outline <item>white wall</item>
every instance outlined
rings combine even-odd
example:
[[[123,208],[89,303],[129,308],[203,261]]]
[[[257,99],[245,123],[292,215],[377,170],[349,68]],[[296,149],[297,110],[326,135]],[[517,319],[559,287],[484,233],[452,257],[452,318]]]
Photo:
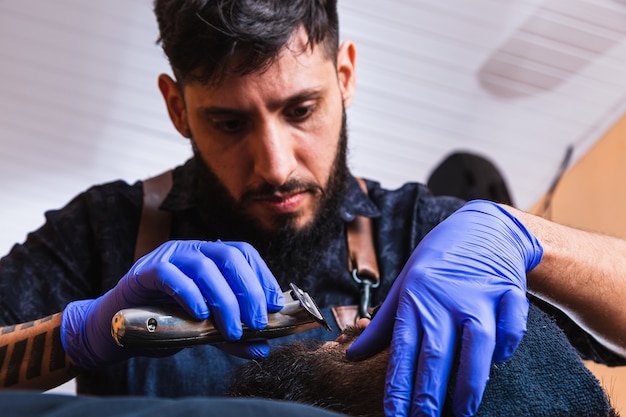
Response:
[[[43,223],[43,210],[63,206],[71,197],[91,184],[122,178],[131,181],[151,175],[187,157],[190,153],[188,143],[174,134],[156,86],[157,73],[169,70],[167,64],[155,42],[157,33],[149,2],[120,0],[107,2],[72,0],[49,1],[35,0],[26,2],[0,1],[0,190],[2,194],[0,248],[3,253],[15,242],[23,240],[26,232]]]

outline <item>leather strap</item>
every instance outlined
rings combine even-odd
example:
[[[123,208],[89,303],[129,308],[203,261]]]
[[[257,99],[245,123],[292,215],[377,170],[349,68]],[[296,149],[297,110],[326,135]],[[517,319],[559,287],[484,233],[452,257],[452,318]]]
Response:
[[[352,222],[347,224],[347,239],[349,253],[348,266],[349,270],[362,278],[367,277],[372,283],[372,287],[377,287],[380,278],[376,255],[374,246],[371,219],[367,217],[357,215]],[[365,182],[362,178],[356,178],[363,191],[367,194],[367,190]]]
[[[158,209],[168,194],[173,182],[171,169],[154,177],[149,178],[143,182],[143,203],[139,226],[136,239],[134,258],[135,261],[169,239],[171,227],[171,216],[169,212]]]
[[[359,318],[364,317],[371,318],[375,308],[369,307],[367,312],[368,316],[363,316],[359,309],[359,305],[346,305],[344,306],[334,306],[330,308],[331,313],[340,331],[341,332],[350,326],[354,326],[356,322]]]

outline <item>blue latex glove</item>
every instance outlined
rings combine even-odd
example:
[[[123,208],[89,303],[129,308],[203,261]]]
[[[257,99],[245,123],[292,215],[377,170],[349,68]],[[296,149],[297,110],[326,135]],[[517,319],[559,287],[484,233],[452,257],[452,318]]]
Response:
[[[436,227],[420,242],[392,287],[391,291],[368,327],[347,351],[348,359],[359,360],[371,356],[391,343],[384,405],[387,416],[439,416],[444,403],[447,387],[456,352],[460,352],[458,373],[453,400],[453,411],[458,417],[476,414],[489,376],[491,361],[503,362],[514,353],[526,330],[528,303],[526,296],[526,274],[540,262],[543,250],[539,242],[516,218],[494,203],[477,200],[466,204]]]
[[[63,312],[61,329],[62,343],[67,353],[74,363],[83,368],[89,369],[123,360],[133,356],[161,356],[174,353],[178,350],[123,348],[117,345],[111,334],[111,320],[120,309],[140,306],[177,303],[193,317],[202,320],[212,315],[217,328],[229,340],[236,341],[243,335],[242,322],[252,329],[259,330],[267,326],[267,313],[280,310],[284,305],[284,299],[280,287],[259,254],[251,245],[240,242],[171,241],[164,244],[140,259],[136,263],[114,288],[96,300],[84,300],[70,303]],[[222,349],[241,356],[253,358],[266,356],[269,351],[269,345],[260,341],[240,344],[221,344]]]

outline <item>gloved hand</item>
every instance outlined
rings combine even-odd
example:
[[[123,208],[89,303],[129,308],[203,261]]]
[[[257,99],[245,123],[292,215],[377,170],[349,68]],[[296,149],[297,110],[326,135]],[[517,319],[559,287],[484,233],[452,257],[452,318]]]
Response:
[[[491,361],[503,362],[514,353],[526,330],[528,303],[526,296],[526,274],[540,262],[544,250],[539,242],[516,218],[494,203],[478,200],[466,204],[436,227],[417,246],[370,325],[347,351],[348,359],[359,360],[371,356],[391,343],[385,395],[385,413],[390,416],[440,415],[456,353],[460,355],[453,405],[455,416],[468,416],[476,413],[489,377]]]
[[[95,300],[83,300],[70,303],[63,312],[61,328],[62,343],[68,355],[76,365],[88,369],[116,362],[134,356],[161,356],[168,353],[161,350],[123,348],[117,345],[111,334],[111,320],[120,309],[148,305],[178,303],[193,317],[202,320],[212,315],[218,330],[229,340],[236,341],[243,335],[242,322],[252,329],[259,330],[267,326],[267,313],[280,310],[285,304],[282,292],[274,277],[256,250],[248,244],[240,242],[171,241],[163,244],[152,252],[139,259],[114,288]],[[232,344],[232,353],[247,357],[265,357],[269,351],[267,343]],[[220,346],[228,351],[227,343]]]

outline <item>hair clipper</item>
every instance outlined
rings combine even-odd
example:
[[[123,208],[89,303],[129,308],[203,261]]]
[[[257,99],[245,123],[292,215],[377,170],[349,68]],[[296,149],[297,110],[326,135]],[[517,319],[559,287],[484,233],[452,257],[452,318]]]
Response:
[[[162,348],[183,347],[201,344],[213,344],[227,341],[217,329],[211,318],[201,321],[192,319],[181,307],[173,305],[165,306],[152,306],[124,309],[116,313],[112,320],[112,336],[121,347]],[[297,333],[321,326],[330,331],[330,326],[311,297],[291,282],[290,290],[283,293],[285,300],[285,307],[277,312],[268,314],[268,325],[263,330],[252,330],[243,324],[243,335],[240,341],[255,339],[264,339],[277,338]]]

